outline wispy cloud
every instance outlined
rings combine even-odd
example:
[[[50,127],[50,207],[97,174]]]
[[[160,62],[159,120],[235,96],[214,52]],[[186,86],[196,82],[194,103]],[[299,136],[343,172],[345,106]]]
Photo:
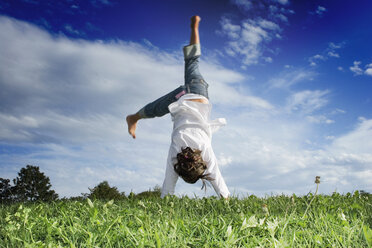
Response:
[[[322,91],[318,90],[314,91],[307,90],[303,91],[297,92],[290,96],[288,100],[287,101],[287,107],[289,111],[292,111],[301,112],[305,114],[310,114],[326,105],[328,103],[328,99],[326,97],[330,91],[326,90]]]
[[[315,66],[317,65],[317,61],[320,60],[324,60],[322,61],[326,60],[326,57],[325,57],[321,55],[317,54],[309,58],[310,66]]]
[[[327,10],[324,6],[317,6],[317,8],[313,11],[308,12],[312,15],[316,15],[320,17],[322,17]]]
[[[72,27],[72,25],[68,24],[67,23],[64,27],[64,28],[68,33],[72,35],[83,36],[85,35],[85,32],[81,31],[78,30]]]
[[[93,6],[98,8],[99,7],[106,6],[110,6],[114,5],[114,1],[110,0],[92,0],[90,1]]]
[[[310,66],[316,66],[318,65],[320,61],[325,61],[331,58],[340,58],[340,56],[337,50],[343,48],[344,44],[344,42],[336,43],[330,42],[325,50],[319,54],[317,54],[309,58],[308,60],[310,64]]]
[[[354,61],[353,64],[354,65],[349,68],[353,73],[354,71],[354,75],[361,75],[363,74],[363,70],[360,68],[361,62],[359,61]]]
[[[349,67],[350,71],[351,71],[354,73],[354,77],[355,76],[363,75],[372,76],[372,63],[368,64],[364,67],[366,69],[362,69],[361,67],[362,63],[361,61],[354,61],[353,64],[353,66]]]
[[[286,5],[289,3],[289,0],[276,0],[277,2],[281,4]]]
[[[293,85],[304,82],[312,81],[314,77],[316,74],[315,72],[311,70],[301,69],[290,69],[290,67],[286,67],[287,70],[269,80],[268,82],[269,88],[273,89],[274,88],[287,89],[291,87]]]
[[[372,142],[370,138],[372,134],[372,120],[363,117],[359,117],[358,122],[355,129],[346,134],[339,137],[332,143],[332,149],[337,149],[341,152],[344,152],[346,156],[346,154],[364,154],[362,159],[355,156],[353,160],[358,160],[363,162],[364,158],[371,162],[372,156],[370,152],[372,149]],[[353,156],[349,156],[350,159]]]
[[[327,9],[326,8],[322,6],[318,6],[315,12],[316,12],[316,14],[320,15],[320,16],[324,14],[325,11],[326,13]]]
[[[308,115],[310,116],[306,116],[306,119],[313,123],[322,124],[331,124],[335,123],[335,121],[331,119],[330,119],[324,115]]]
[[[370,65],[369,63],[366,67],[366,69],[364,73],[367,75],[372,76],[372,62]]]

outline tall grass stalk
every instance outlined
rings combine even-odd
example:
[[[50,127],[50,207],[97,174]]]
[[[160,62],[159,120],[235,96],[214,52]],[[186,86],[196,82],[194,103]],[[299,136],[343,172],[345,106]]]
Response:
[[[304,218],[306,216],[307,212],[311,205],[311,204],[315,198],[317,194],[320,182],[320,177],[318,176],[316,176],[315,182],[317,186],[316,185],[316,190],[309,204],[308,204],[303,216],[301,217]]]

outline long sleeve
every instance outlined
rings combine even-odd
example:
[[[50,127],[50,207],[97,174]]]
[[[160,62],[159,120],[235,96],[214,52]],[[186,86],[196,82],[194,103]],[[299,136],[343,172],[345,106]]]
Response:
[[[167,195],[173,195],[175,191],[175,187],[178,179],[178,175],[177,174],[174,170],[173,166],[172,157],[174,153],[173,147],[171,146],[169,150],[166,168],[165,177],[162,188],[161,197],[162,198],[163,198]]]
[[[224,180],[220,172],[218,165],[217,159],[211,147],[210,147],[206,149],[205,159],[206,157],[207,167],[208,167],[205,173],[209,173],[210,175],[214,180],[209,181],[212,185],[217,195],[226,198],[230,195],[230,193]]]

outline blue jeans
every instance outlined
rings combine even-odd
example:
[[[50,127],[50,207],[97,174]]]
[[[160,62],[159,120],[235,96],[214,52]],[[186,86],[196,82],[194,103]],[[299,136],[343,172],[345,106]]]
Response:
[[[176,101],[183,95],[188,93],[192,93],[202,95],[208,98],[208,85],[203,78],[199,71],[199,60],[200,54],[198,52],[192,53],[189,57],[185,55],[185,70],[184,74],[185,80],[185,84],[152,102],[148,104],[144,107],[138,112],[142,118],[147,118],[160,117],[170,112],[169,111],[168,106],[172,103]]]

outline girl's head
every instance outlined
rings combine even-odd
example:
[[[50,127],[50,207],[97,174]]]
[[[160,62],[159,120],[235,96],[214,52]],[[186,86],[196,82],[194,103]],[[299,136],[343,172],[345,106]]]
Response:
[[[206,179],[211,180],[207,175],[203,175],[207,167],[206,163],[203,160],[201,156],[201,151],[197,149],[193,149],[189,147],[181,148],[181,152],[177,154],[177,162],[174,166],[176,173],[181,177],[182,177],[185,182],[193,184],[200,179]]]

